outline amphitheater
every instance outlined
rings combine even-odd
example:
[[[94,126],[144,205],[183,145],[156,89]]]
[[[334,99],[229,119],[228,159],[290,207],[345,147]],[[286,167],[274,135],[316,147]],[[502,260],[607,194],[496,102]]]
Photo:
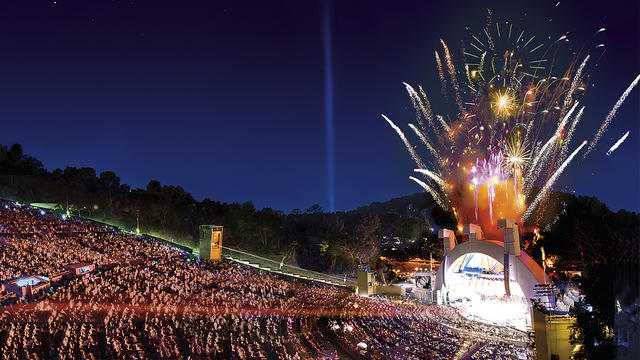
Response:
[[[443,260],[436,276],[435,288],[439,301],[446,303],[466,302],[472,314],[488,320],[494,320],[513,315],[517,312],[516,316],[524,323],[514,324],[506,323],[521,329],[531,329],[530,312],[532,301],[536,297],[535,286],[546,283],[543,269],[532,259],[520,249],[518,224],[510,219],[502,219],[498,221],[498,228],[503,230],[504,237],[503,241],[485,239],[482,229],[478,225],[470,224],[463,226],[463,234],[466,241],[458,243],[453,230],[441,229],[438,234],[444,245]],[[493,300],[496,306],[490,305]]]

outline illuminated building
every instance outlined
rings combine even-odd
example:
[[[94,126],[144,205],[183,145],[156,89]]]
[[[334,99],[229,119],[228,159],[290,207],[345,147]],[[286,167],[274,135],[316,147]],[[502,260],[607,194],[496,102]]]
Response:
[[[468,316],[499,324],[509,325],[525,330],[531,328],[530,299],[534,298],[535,285],[545,283],[544,273],[541,267],[525,253],[520,250],[518,226],[512,219],[500,219],[497,226],[503,230],[504,241],[485,240],[483,231],[478,225],[470,224],[463,226],[463,238],[467,240],[458,243],[454,231],[446,229],[439,230],[439,237],[444,243],[444,258],[437,272],[434,290],[438,303],[450,303],[465,309]]]
[[[6,281],[2,284],[2,288],[6,291],[12,293],[21,298],[28,298],[37,295],[39,292],[48,290],[50,287],[50,281],[48,277],[36,275],[26,275]]]
[[[65,269],[75,275],[84,275],[90,273],[95,270],[95,264],[83,263],[77,263],[73,264],[69,264],[64,266]]]

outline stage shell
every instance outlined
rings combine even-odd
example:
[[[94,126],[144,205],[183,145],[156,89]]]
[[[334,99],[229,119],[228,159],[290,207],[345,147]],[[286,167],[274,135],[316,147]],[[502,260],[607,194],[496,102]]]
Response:
[[[451,265],[459,258],[467,254],[474,253],[480,253],[491,257],[504,266],[505,264],[504,259],[505,251],[503,242],[491,240],[475,240],[464,242],[456,246],[446,254],[444,259],[437,273],[436,278],[435,290],[446,290],[445,286],[447,273],[451,271]],[[519,285],[530,307],[531,305],[531,299],[534,298],[534,289],[535,285],[544,283],[544,274],[542,268],[532,259],[526,253],[522,252],[519,256],[513,256],[515,260],[510,268],[510,278],[515,280]]]

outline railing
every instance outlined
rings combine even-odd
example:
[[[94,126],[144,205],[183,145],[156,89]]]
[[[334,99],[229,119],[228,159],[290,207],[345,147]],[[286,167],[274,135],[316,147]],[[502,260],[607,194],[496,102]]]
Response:
[[[336,286],[351,287],[355,288],[358,285],[355,279],[348,277],[332,275],[301,268],[283,263],[239,250],[223,246],[223,257],[227,259],[245,264],[256,268],[285,275],[308,280],[312,280]],[[145,235],[180,248],[183,250],[190,252],[192,249],[178,242],[163,238],[157,234],[147,234]],[[96,219],[86,215],[81,218],[105,225],[115,227],[127,231],[124,227],[111,221],[104,219]],[[50,209],[39,203],[34,203],[33,206]]]
[[[332,285],[350,287],[355,287],[357,282],[353,279],[348,277],[343,277],[327,274],[290,265],[239,250],[223,246],[223,257],[227,259],[272,272],[304,279],[317,281]]]

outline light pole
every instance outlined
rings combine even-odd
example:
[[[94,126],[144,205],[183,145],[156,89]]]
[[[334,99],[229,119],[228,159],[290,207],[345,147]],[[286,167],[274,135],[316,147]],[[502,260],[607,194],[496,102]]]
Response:
[[[140,226],[139,217],[140,211],[141,210],[137,209],[136,214],[136,234],[139,235],[140,235]]]

